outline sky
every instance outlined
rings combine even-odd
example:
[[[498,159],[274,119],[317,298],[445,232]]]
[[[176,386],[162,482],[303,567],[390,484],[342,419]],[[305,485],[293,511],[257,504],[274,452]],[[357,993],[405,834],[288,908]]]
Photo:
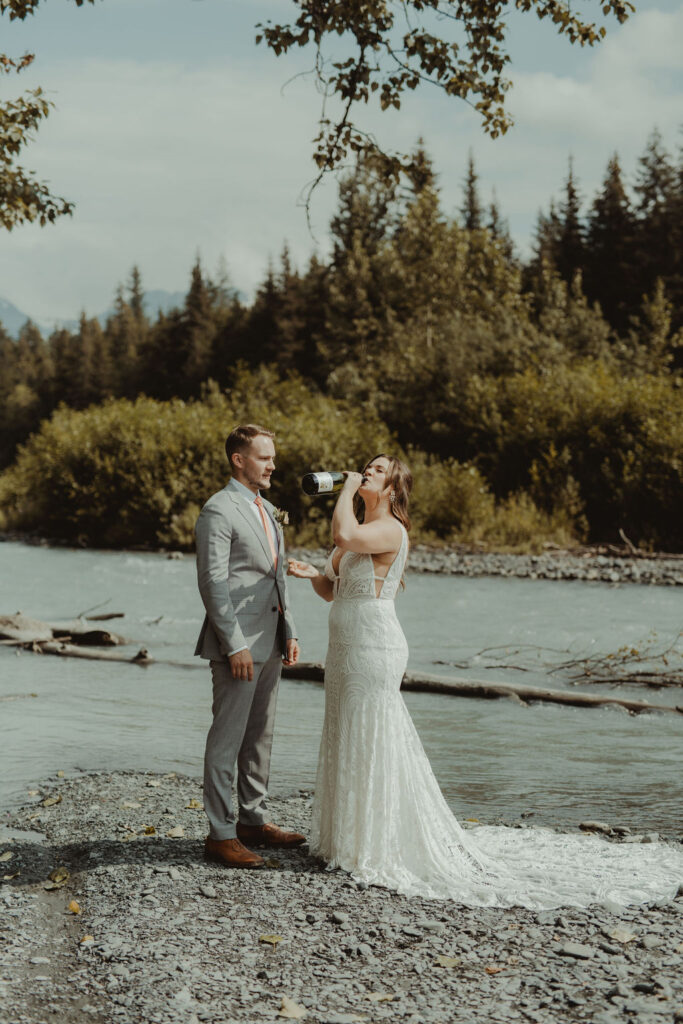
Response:
[[[314,251],[324,257],[329,245],[328,223],[336,205],[337,183],[330,177],[313,194],[311,231],[299,199],[315,172],[312,155],[321,101],[309,72],[314,56],[305,50],[279,58],[254,41],[258,21],[287,21],[296,7],[287,0],[104,0],[79,8],[70,0],[46,0],[24,24],[0,18],[0,51],[16,56],[35,51],[35,64],[20,75],[0,77],[0,99],[40,84],[56,107],[22,156],[22,164],[76,205],[75,214],[44,228],[31,225],[0,233],[0,295],[42,322],[102,312],[110,306],[116,287],[137,263],[146,288],[186,291],[191,267],[198,254],[210,273],[224,260],[234,285],[249,299],[287,242],[295,263],[303,268]],[[430,86],[409,96],[399,112],[381,113],[372,106],[356,110],[356,122],[387,148],[410,150],[421,135],[434,164],[446,214],[457,216],[469,151],[473,153],[483,200],[488,203],[494,191],[520,253],[527,255],[539,210],[561,193],[570,155],[584,200],[590,200],[602,181],[609,157],[617,151],[627,179],[632,181],[648,137],[657,126],[670,153],[678,152],[683,114],[683,0],[642,0],[626,25],[606,20],[607,38],[598,47],[582,49],[560,37],[550,22],[512,11],[509,19],[510,89],[507,106],[516,123],[503,138],[489,140],[472,108]],[[601,24],[598,0],[585,0],[581,8]]]

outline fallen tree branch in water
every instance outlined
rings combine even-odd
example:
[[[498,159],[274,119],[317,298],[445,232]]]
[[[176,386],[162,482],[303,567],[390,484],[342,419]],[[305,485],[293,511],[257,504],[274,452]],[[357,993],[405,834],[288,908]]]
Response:
[[[676,661],[681,659],[680,641],[683,636],[683,630],[679,630],[665,647],[657,646],[655,633],[651,633],[649,639],[638,646],[626,644],[614,652],[570,659],[550,669],[551,673],[565,672],[571,683],[597,683],[617,685],[622,684],[645,685],[652,688],[668,686],[683,686],[683,665],[677,665]],[[630,667],[635,665],[645,666],[639,670]]]
[[[659,641],[655,631],[645,640],[636,645],[627,644],[612,652],[570,657],[558,662],[552,655],[569,655],[572,651],[531,644],[489,646],[459,661],[434,660],[433,664],[448,666],[458,669],[496,670],[500,669],[556,675],[561,674],[569,684],[636,685],[652,688],[683,687],[683,651],[680,646],[683,630],[678,630],[671,640]]]
[[[466,680],[425,675],[417,676],[405,673],[400,689],[405,691],[439,693],[457,696],[466,696],[490,699],[503,698],[517,700],[521,703],[546,702],[583,707],[620,706],[632,713],[655,710],[683,714],[683,706],[677,707],[653,704],[645,701],[624,699],[605,695],[586,694],[575,691],[558,691],[532,687],[482,681]],[[294,666],[283,668],[283,677],[305,681],[322,682],[324,677],[324,666],[320,663],[300,663]]]

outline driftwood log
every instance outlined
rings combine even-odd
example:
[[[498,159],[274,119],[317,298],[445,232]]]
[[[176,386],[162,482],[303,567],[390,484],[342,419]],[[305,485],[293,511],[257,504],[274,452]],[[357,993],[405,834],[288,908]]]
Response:
[[[45,622],[33,619],[20,613],[9,616],[0,616],[0,641],[6,644],[39,644],[58,639],[70,640],[74,644],[89,646],[116,646],[125,642],[123,638],[105,629],[92,627],[89,620],[81,618],[51,622]]]
[[[508,698],[524,703],[540,701],[583,707],[595,707],[611,705],[620,706],[633,713],[654,710],[683,714],[683,706],[676,707],[604,695],[587,694],[574,691],[550,690],[536,687],[451,678],[446,678],[424,674],[418,677],[406,672],[400,688],[405,691],[439,693],[457,696],[476,697],[489,699]],[[324,675],[324,666],[319,663],[301,663],[283,670],[284,677],[322,683]]]

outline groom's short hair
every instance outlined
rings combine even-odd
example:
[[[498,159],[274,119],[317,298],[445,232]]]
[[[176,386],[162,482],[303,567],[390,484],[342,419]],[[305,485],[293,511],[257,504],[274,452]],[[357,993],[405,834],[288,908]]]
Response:
[[[275,434],[266,428],[255,424],[243,424],[234,428],[227,438],[225,444],[226,455],[232,471],[232,455],[237,452],[243,452],[247,450],[256,436],[262,435],[267,437],[274,438]]]

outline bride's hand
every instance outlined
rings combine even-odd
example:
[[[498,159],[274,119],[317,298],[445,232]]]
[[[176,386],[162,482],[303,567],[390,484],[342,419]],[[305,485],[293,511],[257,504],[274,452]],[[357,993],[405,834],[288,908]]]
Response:
[[[355,494],[363,483],[364,479],[363,475],[361,473],[350,471],[344,471],[345,480],[344,485],[344,489],[349,490]]]
[[[312,564],[289,558],[288,565],[287,574],[298,578],[311,579],[321,574]]]

